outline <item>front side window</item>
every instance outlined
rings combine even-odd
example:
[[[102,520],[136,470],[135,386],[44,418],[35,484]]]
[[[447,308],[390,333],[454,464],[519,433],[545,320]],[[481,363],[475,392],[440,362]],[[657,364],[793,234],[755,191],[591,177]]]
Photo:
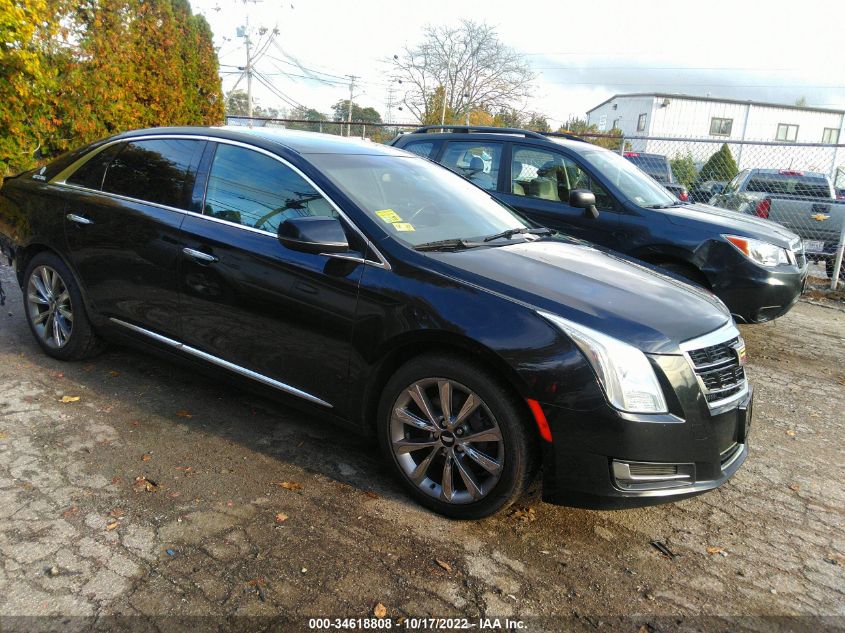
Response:
[[[205,141],[185,139],[157,139],[128,142],[111,163],[105,173],[102,190],[136,199],[183,209],[187,207],[185,191],[193,188],[193,176],[189,174],[189,169],[195,153],[204,147]]]
[[[776,140],[788,142],[795,142],[797,139],[798,125],[786,124],[779,124],[777,129]]]
[[[394,238],[414,246],[433,241],[456,239],[474,239],[515,228],[525,228],[531,226],[528,222],[497,201],[488,193],[469,183],[463,178],[432,162],[409,156],[375,155],[312,154],[307,158],[319,169],[366,214],[385,229]]]
[[[730,136],[732,129],[733,119],[714,117],[711,118],[710,135],[723,136]]]
[[[315,216],[338,217],[334,208],[303,178],[288,166],[265,154],[248,149],[221,143],[217,147],[208,180],[203,214],[245,226],[275,233],[282,222],[289,218]]]
[[[645,131],[646,127],[647,113],[643,113],[639,115],[637,125],[637,132]]]
[[[568,204],[570,192],[575,189],[589,189],[595,194],[597,208],[608,208],[612,207],[612,200],[605,190],[591,179],[588,173],[582,169],[570,158],[556,152],[536,148],[522,147],[514,147],[511,174],[513,194]]]
[[[823,133],[822,139],[822,143],[829,144],[838,144],[839,140],[839,129],[835,128],[824,128]]]
[[[440,162],[445,166],[485,189],[490,190],[495,190],[497,185],[502,147],[500,143],[453,142],[448,144],[446,151]]]

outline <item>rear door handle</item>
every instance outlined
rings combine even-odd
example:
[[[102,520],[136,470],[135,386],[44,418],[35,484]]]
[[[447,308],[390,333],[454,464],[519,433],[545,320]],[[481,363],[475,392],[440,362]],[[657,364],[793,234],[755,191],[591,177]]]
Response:
[[[82,225],[89,225],[93,224],[93,221],[89,219],[82,216],[71,213],[65,217],[70,221]]]
[[[203,262],[212,263],[219,261],[219,258],[213,255],[200,251],[191,248],[185,247],[183,249],[183,253],[195,259]]]

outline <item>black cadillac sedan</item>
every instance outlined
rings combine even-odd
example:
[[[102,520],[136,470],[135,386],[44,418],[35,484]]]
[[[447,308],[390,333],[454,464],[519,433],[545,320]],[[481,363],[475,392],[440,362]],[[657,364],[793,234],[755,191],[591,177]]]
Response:
[[[479,518],[502,509],[519,497],[541,468],[545,501],[592,508],[624,508],[679,499],[715,488],[727,480],[746,459],[752,395],[744,370],[745,346],[725,306],[710,293],[530,223],[484,191],[436,164],[397,149],[337,137],[266,129],[222,128],[162,128],[129,132],[83,147],[40,169],[6,179],[0,192],[0,243],[16,269],[32,334],[46,353],[61,360],[78,360],[100,352],[106,341],[131,342],[226,374],[377,438],[401,483],[422,505],[454,518]]]

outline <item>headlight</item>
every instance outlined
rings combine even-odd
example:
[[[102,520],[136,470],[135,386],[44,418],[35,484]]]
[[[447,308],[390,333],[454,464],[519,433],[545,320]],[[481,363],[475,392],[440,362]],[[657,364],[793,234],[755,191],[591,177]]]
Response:
[[[785,249],[764,241],[748,238],[729,235],[722,236],[747,257],[756,263],[768,267],[791,263],[788,251]]]
[[[632,413],[666,413],[668,409],[654,370],[643,352],[636,348],[621,341],[553,314],[541,311],[537,312],[570,336],[591,364],[610,403],[617,409]]]

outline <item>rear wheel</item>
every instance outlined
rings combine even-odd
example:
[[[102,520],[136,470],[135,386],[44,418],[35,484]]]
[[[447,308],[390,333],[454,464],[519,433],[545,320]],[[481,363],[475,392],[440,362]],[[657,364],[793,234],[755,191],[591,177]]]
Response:
[[[409,493],[423,505],[450,518],[473,519],[488,516],[508,506],[523,494],[534,473],[534,446],[528,432],[526,411],[517,398],[488,371],[459,357],[445,354],[420,357],[400,368],[384,389],[378,412],[380,444]]]
[[[58,256],[50,252],[43,252],[36,255],[27,266],[24,276],[24,299],[28,324],[38,343],[48,355],[61,360],[79,360],[93,356],[102,351],[104,345],[92,328],[86,313],[79,287],[71,271]]]

